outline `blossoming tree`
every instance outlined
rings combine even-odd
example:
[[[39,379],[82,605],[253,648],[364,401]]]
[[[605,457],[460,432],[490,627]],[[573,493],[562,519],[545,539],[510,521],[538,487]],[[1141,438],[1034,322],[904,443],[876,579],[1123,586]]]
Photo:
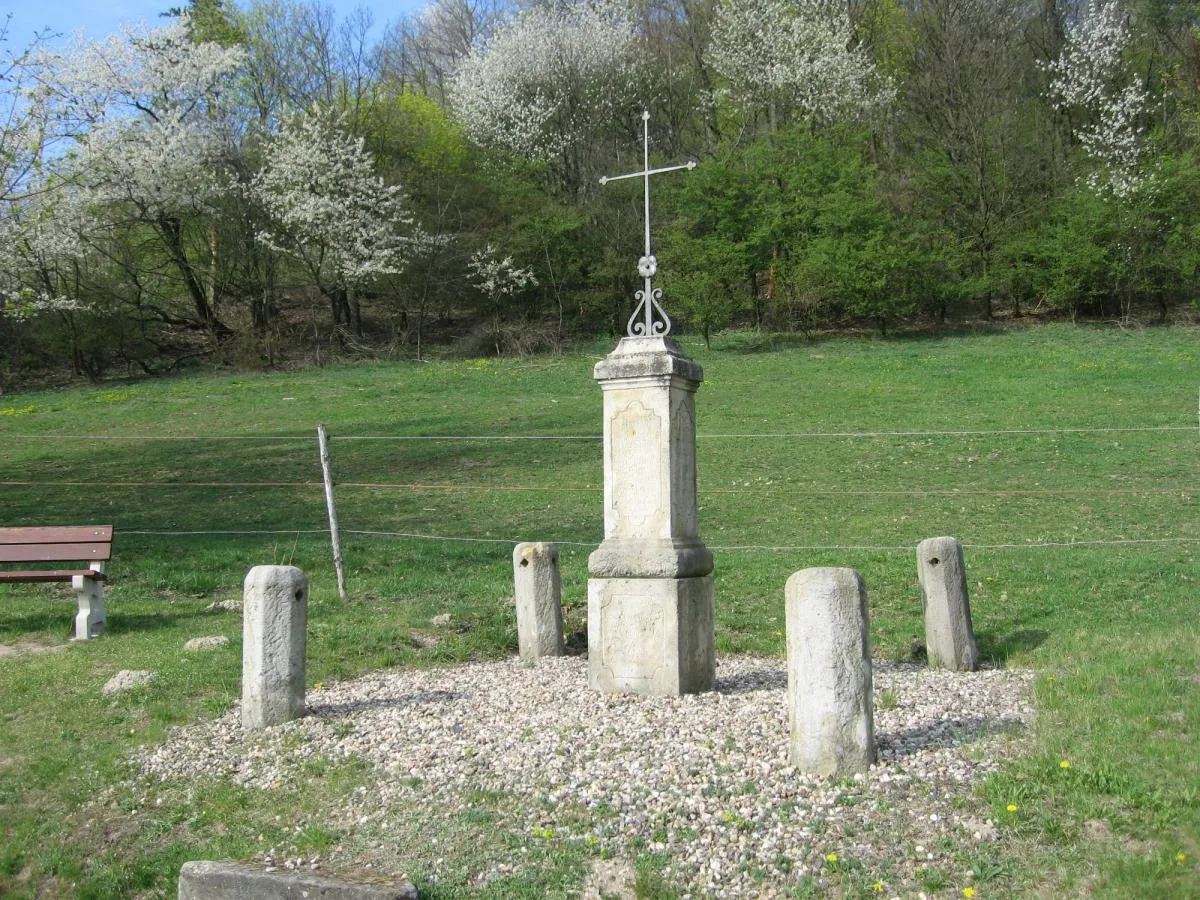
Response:
[[[1088,156],[1098,165],[1087,177],[1087,183],[1094,191],[1120,199],[1129,198],[1148,185],[1149,177],[1142,164],[1143,146],[1142,120],[1149,107],[1149,96],[1141,79],[1130,71],[1126,56],[1133,39],[1128,13],[1119,0],[1095,0],[1075,26],[1068,31],[1067,40],[1060,54],[1049,66],[1052,76],[1051,89],[1059,109],[1074,112],[1081,117],[1072,132]]]
[[[264,148],[262,167],[251,183],[251,194],[267,214],[268,224],[257,237],[264,244],[297,260],[311,283],[330,304],[334,326],[348,325],[361,332],[359,289],[376,277],[402,272],[410,258],[436,240],[417,227],[401,185],[387,184],[374,172],[374,159],[362,140],[346,133],[334,113],[315,110],[291,118]]]
[[[529,6],[495,30],[490,39],[474,48],[458,69],[451,85],[451,103],[471,138],[482,144],[501,147],[515,154],[552,165],[566,189],[578,187],[586,177],[584,162],[588,151],[617,120],[636,121],[642,65],[632,11],[623,0],[576,0],[562,3]]]
[[[880,76],[868,51],[857,43],[845,3],[828,0],[718,0],[707,57],[710,64],[726,80],[725,94],[742,110],[767,109],[773,127],[782,110],[795,109],[801,117],[824,122],[887,99],[893,94],[885,79]]]
[[[483,297],[491,320],[492,336],[497,356],[502,354],[500,323],[506,301],[526,288],[539,284],[532,270],[516,266],[511,255],[501,258],[493,245],[489,244],[471,255],[467,263],[470,282]]]
[[[30,100],[46,106],[48,129],[44,152],[45,185],[70,184],[107,229],[148,232],[156,238],[192,302],[196,324],[212,331],[227,330],[217,317],[202,271],[191,256],[187,225],[209,209],[215,197],[228,188],[218,166],[230,142],[228,122],[220,103],[220,94],[243,61],[242,49],[192,40],[185,16],[162,28],[134,27],[96,42],[80,36],[64,49],[44,48],[29,61],[37,83]]]

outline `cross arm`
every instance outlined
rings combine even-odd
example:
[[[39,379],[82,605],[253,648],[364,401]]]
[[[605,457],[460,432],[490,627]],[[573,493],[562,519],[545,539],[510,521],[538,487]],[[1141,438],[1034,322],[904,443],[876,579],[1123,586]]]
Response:
[[[695,168],[697,164],[693,159],[686,164],[670,166],[636,172],[623,175],[610,177],[606,176],[599,179],[600,184],[604,185],[610,182],[638,177],[645,177],[651,175],[680,170],[684,169],[691,170]]]

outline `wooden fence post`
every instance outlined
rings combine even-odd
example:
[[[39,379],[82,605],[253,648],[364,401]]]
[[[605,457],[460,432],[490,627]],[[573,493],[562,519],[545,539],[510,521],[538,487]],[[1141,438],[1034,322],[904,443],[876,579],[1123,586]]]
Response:
[[[325,494],[328,514],[334,563],[339,595],[342,600],[347,600],[347,592],[345,576],[333,490],[333,481],[327,431],[325,425],[318,425],[317,429],[321,464],[323,472]]]

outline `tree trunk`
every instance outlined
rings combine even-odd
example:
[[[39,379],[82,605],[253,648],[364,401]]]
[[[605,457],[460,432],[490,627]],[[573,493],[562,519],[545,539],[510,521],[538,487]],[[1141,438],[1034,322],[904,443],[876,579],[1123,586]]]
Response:
[[[180,274],[193,304],[198,321],[206,328],[215,334],[225,335],[230,333],[230,328],[217,319],[211,306],[208,301],[207,293],[196,275],[194,268],[187,257],[183,243],[182,225],[179,219],[171,217],[162,217],[157,220],[156,225],[172,260]]]
[[[359,296],[352,286],[348,286],[346,290],[350,323],[355,337],[362,338],[363,334],[361,303]]]

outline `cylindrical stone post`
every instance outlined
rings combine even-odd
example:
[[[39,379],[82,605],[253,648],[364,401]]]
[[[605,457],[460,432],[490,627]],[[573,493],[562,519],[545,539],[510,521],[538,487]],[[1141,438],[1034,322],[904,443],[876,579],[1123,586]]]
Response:
[[[515,600],[520,658],[527,661],[535,661],[542,657],[564,655],[564,646],[561,601],[561,586],[558,551],[553,543],[518,543],[513,554]]]
[[[937,537],[922,541],[917,549],[918,572],[925,623],[927,660],[930,667],[961,671],[975,671],[978,667],[978,651],[971,620],[964,557],[961,543],[954,537]]]
[[[843,776],[867,770],[876,759],[873,720],[872,672],[869,633],[869,610],[865,584],[853,568],[810,568],[794,573],[785,585],[790,761],[803,772],[828,776]]]
[[[272,726],[304,715],[305,703],[306,625],[307,614],[308,580],[300,569],[289,566],[257,566],[250,570],[244,582],[242,700],[242,725],[247,731]]]

